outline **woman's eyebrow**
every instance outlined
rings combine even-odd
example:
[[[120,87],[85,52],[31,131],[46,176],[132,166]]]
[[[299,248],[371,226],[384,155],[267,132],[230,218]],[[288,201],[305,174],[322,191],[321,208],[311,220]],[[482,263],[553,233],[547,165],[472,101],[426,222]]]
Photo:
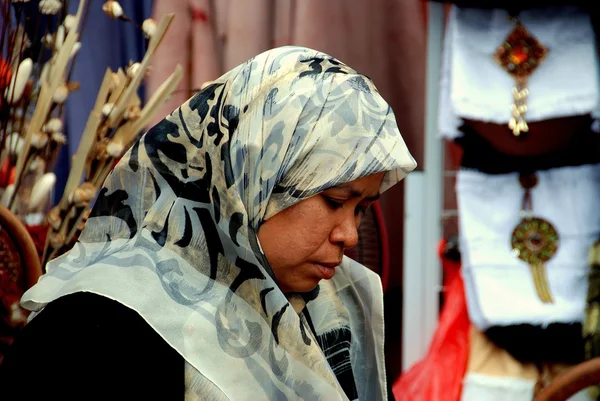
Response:
[[[350,184],[346,183],[347,184],[343,184],[331,189],[339,190],[345,192],[349,197],[354,198],[362,197],[364,193]],[[375,201],[379,199],[380,198],[380,194],[378,192],[378,194],[370,196],[365,197],[365,200],[370,201]]]

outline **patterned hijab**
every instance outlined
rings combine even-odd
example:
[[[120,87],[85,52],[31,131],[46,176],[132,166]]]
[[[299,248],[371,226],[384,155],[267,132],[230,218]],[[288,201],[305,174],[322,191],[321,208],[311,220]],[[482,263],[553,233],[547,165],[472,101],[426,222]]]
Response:
[[[377,172],[386,172],[382,192],[399,181],[416,166],[399,132],[392,111],[369,79],[326,54],[300,47],[284,47],[265,52],[221,76],[147,132],[123,158],[108,177],[78,243],[71,251],[48,264],[47,273],[23,297],[23,306],[38,312],[54,299],[78,291],[93,292],[118,301],[136,311],[186,360],[187,399],[236,400],[387,400],[383,359],[383,320],[381,284],[376,274],[346,257],[332,280],[322,282],[311,294],[287,296],[280,291],[256,236],[261,223],[283,209],[327,189]]]

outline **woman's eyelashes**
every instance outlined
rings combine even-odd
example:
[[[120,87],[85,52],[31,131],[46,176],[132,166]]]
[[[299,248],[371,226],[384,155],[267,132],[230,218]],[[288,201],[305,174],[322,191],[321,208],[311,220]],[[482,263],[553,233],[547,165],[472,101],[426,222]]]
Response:
[[[344,201],[336,200],[324,195],[323,196],[323,197],[330,208],[334,210],[338,210],[342,208],[344,204]]]
[[[328,205],[332,210],[338,210],[343,208],[347,200],[340,200],[336,199],[323,195],[324,199]],[[367,204],[358,204],[355,209],[354,213],[357,215],[364,216],[371,205],[371,203]]]

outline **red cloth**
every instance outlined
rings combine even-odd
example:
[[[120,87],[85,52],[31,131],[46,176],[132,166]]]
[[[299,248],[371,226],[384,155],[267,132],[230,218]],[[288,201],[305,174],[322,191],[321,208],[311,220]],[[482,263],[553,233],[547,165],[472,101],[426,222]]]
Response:
[[[47,234],[50,227],[46,224],[42,224],[44,225],[26,226],[26,228],[32,239],[34,243],[39,256],[41,260],[44,251],[46,240]]]
[[[396,401],[460,401],[463,379],[467,368],[469,349],[469,335],[470,323],[468,315],[463,282],[460,272],[460,262],[453,261],[444,257],[442,252],[446,243],[442,241],[439,250],[445,275],[446,298],[440,317],[439,323],[428,352],[425,358],[399,377],[392,388]]]

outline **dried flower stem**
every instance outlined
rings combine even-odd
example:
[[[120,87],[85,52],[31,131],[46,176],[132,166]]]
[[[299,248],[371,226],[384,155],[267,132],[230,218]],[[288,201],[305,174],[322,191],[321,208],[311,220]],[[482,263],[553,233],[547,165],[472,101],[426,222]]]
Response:
[[[116,161],[116,159],[112,157],[109,157],[102,166],[101,168],[98,168],[91,182],[97,187],[95,188],[100,188],[104,182],[106,178],[112,169],[113,166]]]
[[[36,154],[36,151],[29,153],[26,158],[25,164],[26,168],[20,171],[20,175],[16,174],[14,186],[14,191],[12,195],[7,204],[7,208],[13,211],[14,202],[18,195],[20,189],[20,185],[19,185],[22,181],[25,174],[29,169],[29,167],[35,158]]]
[[[65,245],[70,243],[74,236],[77,231],[80,224],[84,219],[91,209],[90,210],[89,206],[84,206],[86,207],[81,208],[81,210],[77,215],[73,222],[73,220],[72,219],[71,229],[70,229],[65,237]]]
[[[86,4],[84,14],[81,20],[81,24],[79,30],[79,36],[82,37],[84,31],[86,26],[86,22],[90,11],[91,2]],[[71,82],[75,64],[76,60],[78,56],[79,52],[77,52],[72,58],[70,68],[67,75],[66,81]],[[69,1],[67,0],[64,9],[66,16],[68,13]],[[59,105],[59,115],[63,114],[64,105]],[[72,29],[76,29],[76,25],[75,27]]]
[[[150,121],[152,117],[157,110],[168,98],[178,85],[183,76],[183,71],[181,66],[177,65],[175,71],[159,86],[143,108],[138,119],[133,122],[130,135],[124,136],[122,143],[130,143],[134,138]]]
[[[53,258],[56,254],[59,249],[64,245],[64,241],[59,247],[55,247],[51,245],[51,240],[53,236],[60,236],[64,237],[67,233],[68,227],[71,226],[67,223],[73,218],[69,215],[76,213],[76,208],[73,204],[66,213],[61,215],[62,219],[60,227],[56,230],[50,229],[47,236],[46,240],[45,247],[42,259],[42,266],[45,266],[47,262]]]
[[[85,164],[89,153],[93,146],[97,130],[100,123],[102,106],[109,92],[112,76],[111,70],[107,69],[99,91],[97,96],[95,105],[91,112],[87,122],[75,157],[73,161],[70,173],[68,177],[63,196],[59,204],[61,210],[66,209],[68,202],[68,197],[75,189],[78,186],[83,174]]]
[[[35,110],[30,122],[27,130],[22,154],[28,154],[31,143],[31,139],[33,134],[41,131],[42,126],[46,120],[52,103],[52,98],[58,86],[62,81],[67,64],[70,58],[71,51],[78,38],[77,30],[73,29],[68,33],[64,43],[58,51],[56,60],[54,62],[48,75],[50,81],[42,81],[40,93]],[[17,160],[15,188],[18,188],[25,162],[25,157],[20,155]],[[85,0],[80,0],[79,7],[76,16],[76,23],[78,26],[85,4]]]
[[[119,102],[115,104],[115,109],[110,115],[108,119],[107,125],[112,128],[117,127],[117,121],[121,120],[124,113],[132,98],[136,93],[144,75],[150,59],[163,38],[166,31],[172,22],[175,14],[168,14],[161,17],[161,18],[154,35],[149,42],[148,48],[140,64],[140,68],[129,84],[124,95]]]

